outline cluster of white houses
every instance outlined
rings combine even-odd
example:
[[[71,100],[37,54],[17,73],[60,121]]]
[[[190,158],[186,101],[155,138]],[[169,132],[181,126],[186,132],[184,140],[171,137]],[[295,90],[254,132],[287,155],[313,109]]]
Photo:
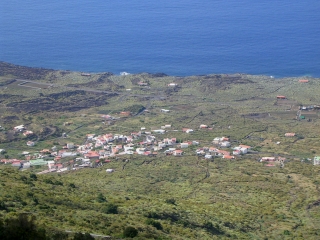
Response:
[[[39,173],[61,172],[84,167],[95,167],[111,161],[112,157],[123,155],[130,155],[134,154],[148,156],[157,156],[160,150],[163,155],[182,156],[187,148],[195,145],[199,145],[199,141],[190,141],[178,142],[176,138],[159,138],[160,135],[153,135],[153,133],[158,134],[166,133],[166,129],[171,128],[171,125],[163,125],[158,129],[149,131],[145,131],[145,127],[142,127],[140,131],[132,133],[128,135],[107,133],[102,135],[88,134],[85,144],[79,145],[69,142],[60,150],[55,146],[50,149],[44,149],[34,155],[27,152],[22,152],[26,160],[10,159],[2,159],[1,163],[8,164],[24,169],[34,166],[40,166],[47,165],[48,169]],[[211,158],[214,156],[220,156],[227,159],[233,159],[236,155],[245,154],[251,146],[240,145],[228,151],[219,149],[220,148],[229,148],[231,145],[228,138],[224,137],[219,137],[212,141],[213,146],[209,147],[205,147],[197,149],[196,154],[201,155],[206,158]],[[193,132],[193,130],[184,128],[183,131],[187,133]],[[65,161],[63,159],[73,159]],[[50,159],[48,162],[44,159]]]
[[[34,166],[40,166],[47,165],[48,169],[40,173],[47,173],[56,171],[61,172],[73,169],[88,167],[95,167],[111,161],[112,157],[123,155],[130,155],[134,154],[148,156],[157,156],[159,153],[164,155],[183,156],[187,148],[199,145],[199,142],[194,140],[181,142],[175,138],[158,138],[172,126],[168,124],[162,126],[158,129],[147,131],[145,127],[141,127],[140,131],[126,135],[109,133],[101,135],[91,134],[87,134],[87,139],[85,143],[81,145],[76,145],[70,142],[66,144],[63,148],[59,150],[54,146],[50,149],[45,149],[35,154],[31,154],[28,152],[22,152],[26,160],[10,159],[2,159],[0,162],[21,168],[28,168]],[[234,159],[240,155],[247,154],[251,147],[246,145],[239,145],[231,148],[231,143],[229,137],[215,137],[209,146],[198,147],[195,152],[196,155],[201,156],[207,159],[211,159],[214,157],[220,157],[224,159]],[[260,162],[268,162],[267,166],[274,166],[273,162],[283,162],[286,158],[274,157],[261,157]],[[25,129],[23,124],[14,128],[15,131],[26,132],[33,133]],[[314,157],[314,165],[320,165],[320,156]],[[194,129],[184,128],[181,130],[186,133],[192,133]],[[206,128],[210,129],[207,125],[201,124],[200,129]],[[292,133],[285,136],[293,136],[296,134]],[[33,146],[34,144],[28,142],[28,146]],[[191,151],[186,152],[193,154]],[[49,158],[50,161],[44,160]]]

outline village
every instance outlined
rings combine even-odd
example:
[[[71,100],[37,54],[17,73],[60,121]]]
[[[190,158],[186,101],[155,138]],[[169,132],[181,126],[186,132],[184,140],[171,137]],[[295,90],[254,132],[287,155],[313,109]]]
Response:
[[[23,159],[1,159],[0,163],[10,165],[21,170],[25,170],[31,167],[36,167],[40,169],[39,174],[43,174],[55,172],[59,173],[84,168],[93,168],[102,166],[121,156],[128,156],[129,160],[131,155],[137,155],[153,157],[162,156],[172,156],[181,157],[185,155],[194,155],[212,161],[215,157],[227,160],[238,160],[242,155],[253,153],[258,156],[256,151],[253,151],[251,146],[240,144],[231,144],[230,138],[223,136],[215,137],[208,146],[196,140],[183,141],[181,142],[176,138],[161,138],[162,135],[170,130],[174,132],[180,130],[172,130],[172,125],[168,124],[162,126],[158,129],[147,131],[146,127],[142,127],[137,131],[127,135],[119,133],[105,133],[101,134],[87,133],[85,144],[77,144],[70,142],[59,148],[53,145],[51,149],[43,149],[37,152],[32,150],[36,143],[32,141],[27,141],[27,145],[32,149],[29,151],[25,151],[21,153]],[[259,158],[255,156],[256,161],[266,163],[265,167],[273,167],[277,166],[284,167],[284,163],[288,160],[285,157],[265,156]],[[15,126],[13,130],[26,136],[32,135],[34,133],[26,129],[24,125]],[[179,131],[192,135],[195,130],[188,128],[183,128]],[[198,130],[213,130],[208,125],[201,124]],[[320,165],[320,156],[315,156],[313,160],[313,165]],[[296,133],[284,133],[285,137],[294,137]],[[116,169],[107,169],[106,171],[110,173]],[[63,134],[62,138],[67,138],[66,134]],[[106,114],[101,116],[106,119]],[[6,150],[0,149],[1,153]],[[109,115],[108,118],[113,118]]]

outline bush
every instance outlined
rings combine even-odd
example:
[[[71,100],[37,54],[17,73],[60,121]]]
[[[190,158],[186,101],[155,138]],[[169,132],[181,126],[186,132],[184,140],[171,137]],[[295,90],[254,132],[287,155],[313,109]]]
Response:
[[[102,193],[99,193],[97,197],[97,201],[100,203],[102,203],[107,201],[105,197]]]
[[[137,228],[136,230],[134,227],[128,226],[130,227],[126,227],[124,230],[123,235],[125,237],[133,238],[137,236],[138,234]]]
[[[107,214],[118,214],[118,206],[114,204],[110,203],[112,204],[107,204],[106,206],[102,208],[102,212],[106,213]]]
[[[290,235],[290,231],[288,230],[284,230],[283,234],[286,235]]]
[[[30,175],[30,179],[34,180],[35,182],[37,179],[37,178],[36,174],[32,173]]]
[[[171,204],[175,205],[176,203],[175,199],[171,198],[172,199],[167,199],[164,201],[168,204]]]
[[[163,230],[163,228],[160,222],[158,222],[152,219],[147,219],[146,222],[147,225],[151,225],[157,229],[159,230]]]

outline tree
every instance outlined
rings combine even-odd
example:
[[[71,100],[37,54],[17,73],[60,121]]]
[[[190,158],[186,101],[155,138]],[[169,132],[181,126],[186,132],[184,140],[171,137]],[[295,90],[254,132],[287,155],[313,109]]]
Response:
[[[28,240],[41,240],[46,239],[46,234],[45,230],[36,226],[35,221],[35,217],[32,215],[25,214],[21,214],[16,218],[6,219],[1,228],[2,232],[0,234],[2,240],[21,240],[19,239]]]
[[[136,230],[134,227],[128,226],[130,227],[126,227],[124,230],[123,235],[125,237],[133,238],[137,236],[138,234],[137,228]]]

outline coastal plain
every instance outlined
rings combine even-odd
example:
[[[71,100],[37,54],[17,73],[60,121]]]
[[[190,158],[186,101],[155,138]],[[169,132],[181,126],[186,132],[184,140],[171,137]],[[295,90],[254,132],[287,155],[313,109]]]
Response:
[[[158,139],[176,139],[178,144],[190,142],[195,143],[184,149],[182,157],[165,153],[167,148],[149,156],[134,154],[109,156],[108,160],[87,168],[41,174],[48,166],[34,166],[27,169],[20,169],[4,164],[0,164],[0,218],[5,219],[27,212],[35,216],[37,225],[51,232],[57,231],[84,232],[124,239],[123,230],[130,225],[139,231],[136,239],[318,239],[320,230],[320,166],[314,164],[314,158],[320,154],[320,79],[306,76],[302,77],[279,78],[242,74],[214,74],[184,77],[145,73],[116,75],[108,72],[98,73],[87,73],[26,67],[0,62],[0,139],[1,159],[14,159],[27,160],[24,153],[38,154],[45,149],[62,149],[69,144],[80,145],[87,143],[89,134],[99,135],[106,134],[130,135],[135,132],[150,132]],[[251,151],[226,159],[219,156],[208,158],[196,153],[198,149],[214,146],[213,140],[218,137],[227,137],[232,145],[224,149],[232,153],[235,145],[251,146]],[[264,157],[284,158],[284,165],[277,163],[269,165],[259,160]],[[54,161],[66,167],[77,157],[71,156]],[[13,128],[22,125],[33,134],[24,135]],[[142,133],[136,142],[144,141],[148,134]],[[159,129],[165,129],[162,135],[153,131]],[[53,160],[55,156],[47,155],[46,160]],[[189,134],[182,129],[193,129]],[[34,146],[28,146],[26,142],[33,142]],[[106,169],[113,169],[112,173],[106,173]],[[295,133],[291,137],[286,133]],[[124,142],[114,141],[118,145]]]

